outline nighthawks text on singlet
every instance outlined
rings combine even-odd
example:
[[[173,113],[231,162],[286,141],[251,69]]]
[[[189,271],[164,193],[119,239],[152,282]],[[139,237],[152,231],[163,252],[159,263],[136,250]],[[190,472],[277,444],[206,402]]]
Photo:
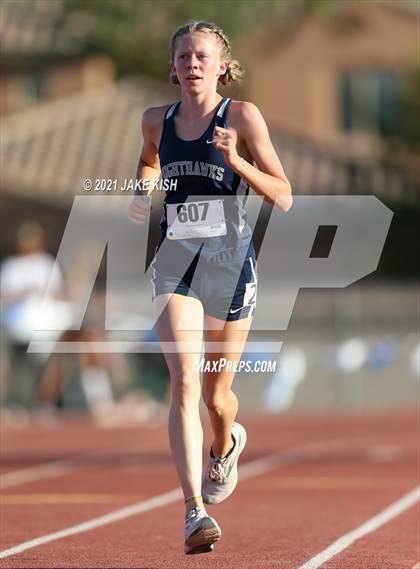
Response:
[[[199,176],[209,178],[218,181],[223,181],[223,178],[225,169],[219,165],[198,161],[193,161],[182,161],[172,162],[162,167],[161,171],[163,178],[169,178],[177,176]]]

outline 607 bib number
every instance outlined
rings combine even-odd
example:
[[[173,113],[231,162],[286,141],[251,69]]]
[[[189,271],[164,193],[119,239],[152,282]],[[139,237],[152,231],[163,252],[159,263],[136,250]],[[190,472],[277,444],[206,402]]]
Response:
[[[167,215],[168,223],[167,238],[172,240],[199,237],[210,237],[226,235],[227,232],[224,211],[223,200],[209,200],[211,201],[188,202],[180,204],[167,204]]]
[[[194,203],[181,204],[177,205],[177,217],[180,223],[194,223],[198,221],[206,221],[209,207],[209,202],[192,202]]]

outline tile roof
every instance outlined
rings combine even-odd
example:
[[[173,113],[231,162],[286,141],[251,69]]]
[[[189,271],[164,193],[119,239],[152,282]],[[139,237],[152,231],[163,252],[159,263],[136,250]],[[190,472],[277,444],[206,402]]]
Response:
[[[26,111],[2,119],[2,134],[0,144],[2,167],[1,186],[3,190],[16,196],[39,198],[44,200],[67,202],[72,201],[74,196],[84,194],[83,182],[86,178],[129,179],[134,177],[141,144],[141,114],[148,106],[164,104],[165,96],[153,90],[142,89],[135,81],[123,81],[106,88],[34,107]]]
[[[89,31],[94,24],[92,16],[85,13],[74,11],[70,13],[65,11],[65,3],[61,0],[2,0],[0,4],[0,32],[3,56],[21,56],[38,57],[42,55],[59,55],[63,56],[80,52],[83,48]]]
[[[14,196],[54,203],[72,203],[74,195],[87,195],[82,185],[85,179],[108,179],[120,182],[134,178],[141,144],[141,114],[147,107],[166,103],[174,98],[174,93],[160,92],[150,84],[146,89],[141,82],[126,79],[106,88],[33,107],[28,110],[2,119],[2,135],[0,139],[1,177],[1,190]],[[292,185],[295,194],[329,194],[333,195],[372,194],[384,199],[414,202],[418,200],[418,187],[399,168],[381,165],[374,161],[353,161],[288,132],[272,131],[272,138]]]

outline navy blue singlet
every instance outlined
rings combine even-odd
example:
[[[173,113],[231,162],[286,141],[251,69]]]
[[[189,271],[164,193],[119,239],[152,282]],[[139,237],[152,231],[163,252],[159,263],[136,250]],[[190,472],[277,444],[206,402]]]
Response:
[[[211,142],[215,125],[227,128],[227,114],[231,100],[227,98],[222,98],[207,129],[200,137],[194,140],[182,140],[176,133],[174,121],[180,102],[175,103],[166,111],[159,150],[162,178],[178,181],[176,189],[165,193],[164,213],[161,219],[162,242],[166,235],[168,227],[167,214],[167,204],[181,204],[196,197],[206,196],[206,200],[223,199],[226,222],[226,235],[201,238],[189,238],[171,242],[175,248],[184,247],[193,252],[199,252],[203,256],[216,262],[228,262],[230,258],[235,258],[235,254],[238,250],[251,245],[252,231],[246,221],[245,203],[249,192],[249,186],[241,180],[241,177],[225,164],[223,153],[215,149]]]

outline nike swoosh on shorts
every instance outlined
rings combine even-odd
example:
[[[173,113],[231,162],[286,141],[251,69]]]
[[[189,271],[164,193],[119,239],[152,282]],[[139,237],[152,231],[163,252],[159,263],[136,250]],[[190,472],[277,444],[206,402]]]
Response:
[[[232,314],[233,314],[243,309],[244,308],[246,307],[244,306],[241,307],[237,309],[230,309],[229,313],[230,312]],[[249,306],[248,304],[247,306]]]

